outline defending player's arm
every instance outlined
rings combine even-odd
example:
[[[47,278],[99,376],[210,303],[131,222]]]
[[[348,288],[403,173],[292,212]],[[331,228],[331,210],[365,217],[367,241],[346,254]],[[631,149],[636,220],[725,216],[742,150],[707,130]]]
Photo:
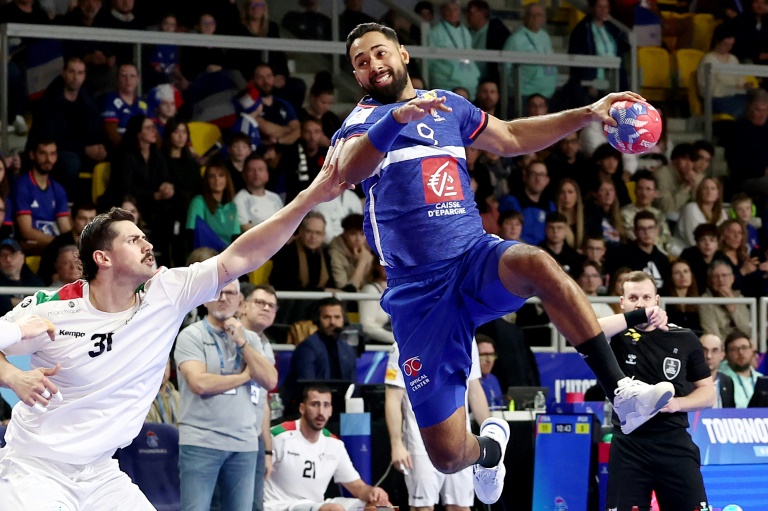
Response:
[[[715,403],[716,399],[716,392],[713,381],[710,376],[701,380],[693,382],[695,388],[689,395],[680,397],[674,397],[659,411],[663,413],[688,412],[693,412],[712,407]]]
[[[381,505],[389,505],[388,493],[381,488],[368,485],[361,479],[357,479],[357,480],[345,483],[341,483],[353,496],[361,500],[372,504]]]
[[[57,386],[47,377],[57,374],[61,368],[60,363],[53,368],[42,368],[23,371],[8,362],[4,354],[0,352],[0,387],[10,388],[22,402],[31,407],[35,407],[39,411],[45,411],[51,397],[56,395],[58,400],[62,399]]]
[[[412,460],[410,455],[403,442],[402,428],[403,426],[402,403],[404,398],[404,389],[391,385],[387,385],[385,389],[385,418],[390,438],[391,452],[391,458],[393,466],[400,471],[413,468]]]
[[[617,314],[597,319],[607,339],[608,339],[623,331],[636,326],[645,325],[664,330],[668,330],[667,321],[667,312],[657,306],[635,310],[631,312]]]
[[[218,269],[219,289],[240,276],[258,268],[274,255],[292,236],[307,213],[318,204],[333,199],[352,186],[341,181],[336,164],[337,155],[342,149],[345,142],[341,141],[330,149],[320,172],[308,189],[304,190],[291,202],[265,221],[244,233],[239,237],[223,252],[218,257]]]

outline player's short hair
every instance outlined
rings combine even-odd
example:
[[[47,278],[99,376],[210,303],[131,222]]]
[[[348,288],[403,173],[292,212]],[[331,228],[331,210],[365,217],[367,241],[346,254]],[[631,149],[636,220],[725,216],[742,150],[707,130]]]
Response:
[[[399,48],[400,44],[397,34],[393,29],[378,23],[373,22],[371,23],[364,23],[359,25],[348,34],[346,41],[346,58],[351,63],[352,59],[349,53],[351,47],[355,40],[370,32],[378,32],[384,35],[388,39],[395,43]]]
[[[309,396],[310,392],[314,391],[321,394],[332,394],[332,390],[329,386],[321,384],[309,384],[304,387],[302,393],[302,403],[306,402]]]
[[[726,351],[729,344],[737,340],[742,339],[747,339],[752,342],[751,338],[748,334],[743,331],[739,329],[735,329],[728,334],[728,335],[723,342],[724,348],[725,346]]]
[[[82,267],[82,278],[89,282],[95,278],[98,271],[98,266],[94,260],[93,255],[95,251],[109,249],[118,233],[111,227],[115,222],[126,221],[133,222],[134,218],[130,212],[121,208],[113,207],[108,212],[98,215],[90,222],[86,226],[78,239],[77,246]]]
[[[650,281],[653,285],[655,294],[658,292],[656,284],[654,279],[647,273],[643,271],[637,270],[638,271],[633,271],[626,275],[622,283],[622,294],[624,291],[624,286],[627,282],[640,283],[638,282]]]

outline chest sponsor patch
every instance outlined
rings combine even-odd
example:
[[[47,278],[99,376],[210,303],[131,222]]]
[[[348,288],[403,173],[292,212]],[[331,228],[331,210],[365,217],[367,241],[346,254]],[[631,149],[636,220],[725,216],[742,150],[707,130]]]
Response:
[[[426,203],[431,204],[439,203],[449,201],[460,201],[464,199],[463,191],[460,179],[457,159],[449,157],[437,157],[433,158],[427,158],[422,160],[422,178]]]

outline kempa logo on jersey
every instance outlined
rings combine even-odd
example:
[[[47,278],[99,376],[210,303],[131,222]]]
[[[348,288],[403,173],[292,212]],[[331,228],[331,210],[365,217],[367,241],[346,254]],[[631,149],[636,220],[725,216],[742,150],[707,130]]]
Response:
[[[768,444],[768,419],[760,418],[704,418],[700,421],[706,429],[709,439],[712,444]],[[756,451],[756,455],[768,456],[768,452],[757,452],[758,446],[755,446]]]
[[[70,336],[75,338],[84,337],[86,333],[82,332],[72,331],[60,330],[59,333],[60,336]]]

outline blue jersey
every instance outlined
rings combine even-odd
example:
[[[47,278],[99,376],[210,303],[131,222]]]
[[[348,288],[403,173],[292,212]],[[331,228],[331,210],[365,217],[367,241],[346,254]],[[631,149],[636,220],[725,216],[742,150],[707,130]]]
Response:
[[[450,92],[417,90],[417,95],[438,94],[447,98],[446,105],[452,108],[452,112],[437,111],[405,126],[372,176],[361,182],[366,198],[364,230],[369,244],[386,267],[404,271],[387,272],[393,276],[408,273],[416,267],[456,258],[464,253],[485,234],[470,185],[470,178],[466,163],[465,147],[471,145],[487,125],[488,115],[463,98]],[[346,119],[334,139],[364,135],[374,123],[405,102],[384,105],[366,96]]]
[[[117,123],[118,127],[117,132],[123,134],[130,118],[138,114],[148,115],[148,106],[146,102],[137,96],[132,104],[129,104],[124,101],[117,92],[111,92],[106,94],[104,101],[104,106],[101,115],[105,123]]]
[[[48,186],[42,190],[33,177],[31,171],[25,176],[20,177],[14,184],[12,195],[14,199],[13,209],[16,216],[31,215],[33,228],[51,236],[56,236],[60,233],[56,222],[57,218],[70,215],[66,192],[60,184],[49,178]]]

